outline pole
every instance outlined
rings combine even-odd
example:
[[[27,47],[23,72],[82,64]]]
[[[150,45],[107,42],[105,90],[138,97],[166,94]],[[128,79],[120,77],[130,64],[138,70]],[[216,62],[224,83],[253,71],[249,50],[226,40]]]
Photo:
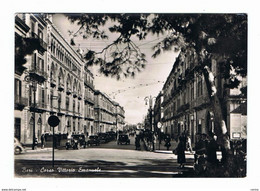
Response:
[[[33,94],[34,104],[33,110],[34,108],[33,115],[34,120],[33,125],[33,139],[32,142],[33,140],[32,145],[32,150],[35,150],[35,138],[36,140],[35,133],[35,122],[36,124],[35,114],[36,100],[36,88],[34,82],[32,86],[33,90]]]
[[[55,133],[54,135],[55,131],[54,133],[54,127],[52,127],[53,129],[53,143],[52,156],[52,167],[54,167],[54,145],[55,137],[54,139]]]
[[[160,151],[161,138],[161,129],[159,132],[159,149]]]

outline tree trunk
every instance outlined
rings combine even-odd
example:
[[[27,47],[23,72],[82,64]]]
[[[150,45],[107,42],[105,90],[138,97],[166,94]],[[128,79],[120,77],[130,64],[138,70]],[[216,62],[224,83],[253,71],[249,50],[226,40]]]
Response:
[[[222,148],[223,148],[227,151],[231,150],[230,149],[229,137],[227,134],[227,129],[226,124],[223,117],[222,108],[219,99],[217,95],[217,90],[215,85],[214,76],[209,67],[207,66],[205,66],[203,70],[203,73],[207,89],[214,115],[214,132],[217,136],[218,140],[218,142]]]

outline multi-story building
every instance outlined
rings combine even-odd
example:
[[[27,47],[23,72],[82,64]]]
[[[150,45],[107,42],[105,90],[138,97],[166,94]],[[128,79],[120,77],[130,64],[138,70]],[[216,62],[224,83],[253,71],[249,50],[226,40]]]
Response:
[[[162,110],[163,94],[163,93],[164,92],[160,91],[156,98],[153,111],[154,121],[154,131],[158,133],[158,131],[162,131],[161,128],[160,124],[158,128],[158,126],[159,122],[161,125],[163,116]]]
[[[89,135],[93,135],[94,133],[94,108],[95,102],[94,95],[95,91],[93,83],[94,78],[92,73],[86,68],[88,67],[84,67],[84,106],[84,120],[85,118],[84,132]]]
[[[114,102],[115,110],[116,125],[116,129],[114,130],[119,131],[123,131],[123,129],[125,122],[125,112],[123,107],[118,104],[119,103]]]
[[[205,133],[207,134],[214,131],[214,116],[209,99],[204,77],[204,76],[195,70],[198,64],[195,56],[180,54],[176,60],[166,82],[163,87],[163,100],[162,104],[163,110],[163,119],[162,117],[164,131],[176,138],[185,130],[191,137],[192,142],[196,141],[194,136],[198,133]],[[246,97],[241,95],[239,89],[224,89],[224,82],[222,72],[218,66],[216,60],[212,59],[211,70],[215,78],[215,83],[222,106],[224,109],[224,118],[226,122],[229,135],[231,136],[240,136],[238,132],[233,132],[234,127],[241,130],[241,127],[245,133],[246,131],[246,112],[244,111],[237,114],[240,107],[245,108],[240,105],[246,101]],[[240,78],[244,80],[241,86],[246,86],[246,78]],[[236,120],[233,118],[239,118],[239,122]],[[244,132],[242,137],[246,137]],[[234,124],[235,120],[238,124]]]
[[[95,107],[94,105],[95,118],[94,125],[95,129],[95,133],[101,132],[105,132],[113,130],[114,132],[116,123],[115,107],[112,100],[105,94],[98,90],[94,92],[95,98]]]
[[[61,122],[55,132],[63,134],[74,132],[77,133],[83,133],[85,121],[84,114],[84,76],[86,73],[84,70],[84,62],[81,55],[70,46],[70,45],[64,38],[52,22],[52,18],[49,14],[45,19],[47,23],[47,40],[48,44],[47,57],[47,63],[49,78],[49,82],[47,86],[48,102],[47,107],[50,111],[49,115],[53,114],[58,116]],[[51,131],[48,128],[44,131]]]
[[[25,57],[25,64],[18,63],[19,59],[16,59],[15,68],[15,135],[23,144],[32,144],[35,137],[40,138],[41,134],[46,133],[52,133],[52,129],[48,124],[48,118],[52,115],[56,115],[60,120],[59,125],[54,129],[55,133],[60,134],[82,133],[89,135],[99,132],[105,132],[111,130],[115,130],[116,116],[122,116],[118,118],[118,124],[123,124],[124,111],[119,109],[118,115],[117,115],[115,106],[109,97],[99,91],[95,91],[93,74],[85,65],[83,58],[79,51],[71,47],[61,34],[52,21],[52,16],[49,14],[17,14],[15,18],[15,34],[16,38],[27,38],[32,40],[32,45],[28,44],[29,50],[37,41],[37,46],[33,52]],[[16,48],[17,52],[19,48],[17,44]],[[24,61],[24,57],[20,60]],[[117,106],[122,109],[120,105]]]
[[[47,79],[48,79],[46,63],[47,53],[47,45],[45,40],[47,35],[47,24],[40,14],[16,14],[15,19],[15,31],[16,43],[19,42],[18,38],[25,40],[25,43],[31,41],[31,44],[24,44],[16,45],[16,57],[18,54],[19,49],[25,49],[30,47],[34,50],[27,55],[22,55],[25,56],[24,64],[16,62],[15,65],[15,136],[22,142],[26,144],[30,143],[41,134],[45,126],[45,122],[44,120],[46,113],[46,93],[45,89],[47,85]],[[38,42],[39,47],[34,47],[34,42]]]

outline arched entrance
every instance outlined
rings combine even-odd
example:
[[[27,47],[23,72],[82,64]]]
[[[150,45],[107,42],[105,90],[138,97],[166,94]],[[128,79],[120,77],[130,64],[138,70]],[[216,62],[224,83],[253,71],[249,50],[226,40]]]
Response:
[[[35,121],[33,117],[31,117],[29,124],[29,130],[27,132],[27,139],[30,141],[34,140],[33,139],[33,130]]]
[[[42,131],[42,120],[40,116],[37,122],[38,127],[37,130],[37,138],[39,139],[41,137]]]

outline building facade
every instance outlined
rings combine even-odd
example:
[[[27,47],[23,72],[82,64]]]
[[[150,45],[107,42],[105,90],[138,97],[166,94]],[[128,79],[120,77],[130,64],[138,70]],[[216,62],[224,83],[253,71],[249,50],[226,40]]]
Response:
[[[162,126],[159,125],[159,123],[162,124],[163,113],[162,110],[163,94],[163,93],[164,92],[160,91],[156,98],[153,111],[154,121],[154,131],[158,133],[159,131],[163,131]]]
[[[116,129],[114,130],[118,131],[122,131],[124,130],[125,120],[125,112],[123,107],[118,104],[119,103],[114,102],[115,110],[116,125]]]
[[[211,104],[208,95],[207,87],[206,86],[204,76],[196,70],[198,63],[196,56],[189,54],[180,54],[176,60],[166,82],[163,87],[163,100],[162,105],[163,111],[163,115],[162,119],[163,123],[163,131],[176,139],[184,131],[189,134],[193,143],[196,141],[196,134],[214,132],[214,116]],[[234,113],[234,110],[241,106],[241,104],[246,102],[246,97],[241,95],[240,88],[234,89],[230,89],[224,88],[224,82],[222,72],[218,66],[216,60],[212,59],[211,70],[215,78],[215,83],[217,90],[218,96],[224,109],[224,120],[226,121],[228,132],[231,138],[236,138],[232,135],[243,138],[246,138],[246,112]],[[241,78],[241,86],[246,87],[246,77]],[[233,132],[235,127],[244,131],[240,137],[239,132]],[[239,122],[237,122],[235,118],[239,118]]]
[[[111,130],[115,130],[116,118],[116,108],[110,98],[100,91],[95,91],[93,73],[87,68],[80,52],[71,47],[61,34],[52,21],[52,16],[47,14],[17,14],[15,17],[15,34],[16,38],[31,39],[36,39],[39,45],[32,53],[25,56],[25,64],[15,63],[15,77],[14,124],[14,135],[24,144],[32,144],[34,139],[39,138],[44,133],[52,134],[52,128],[47,124],[48,118],[52,115],[56,115],[60,120],[59,125],[54,129],[56,134],[62,134],[83,133],[87,135],[91,135],[100,132],[105,132]],[[124,112],[120,114],[124,117]],[[18,45],[15,50],[18,50]]]
[[[47,55],[47,45],[46,41],[47,33],[47,24],[41,15],[25,14],[17,14],[15,17],[15,27],[16,49],[15,56],[17,57],[19,50],[28,48],[25,44],[20,44],[18,39],[27,41],[28,43],[28,39],[39,41],[40,47],[34,49],[31,54],[25,55],[25,63],[21,65],[17,59],[15,65],[15,110],[14,114],[15,118],[15,126],[14,128],[15,136],[25,144],[32,143],[34,139],[38,137],[45,128],[45,123],[43,119],[46,117],[46,93],[45,89],[47,85],[48,76],[47,71],[46,63]],[[33,47],[33,41],[31,44],[27,45]]]
[[[116,108],[113,101],[110,98],[110,97],[103,93],[97,90],[94,94],[95,96],[95,104],[94,108],[95,118],[94,125],[95,129],[95,133],[113,131],[117,130],[116,129],[116,117],[115,112],[116,114]]]

